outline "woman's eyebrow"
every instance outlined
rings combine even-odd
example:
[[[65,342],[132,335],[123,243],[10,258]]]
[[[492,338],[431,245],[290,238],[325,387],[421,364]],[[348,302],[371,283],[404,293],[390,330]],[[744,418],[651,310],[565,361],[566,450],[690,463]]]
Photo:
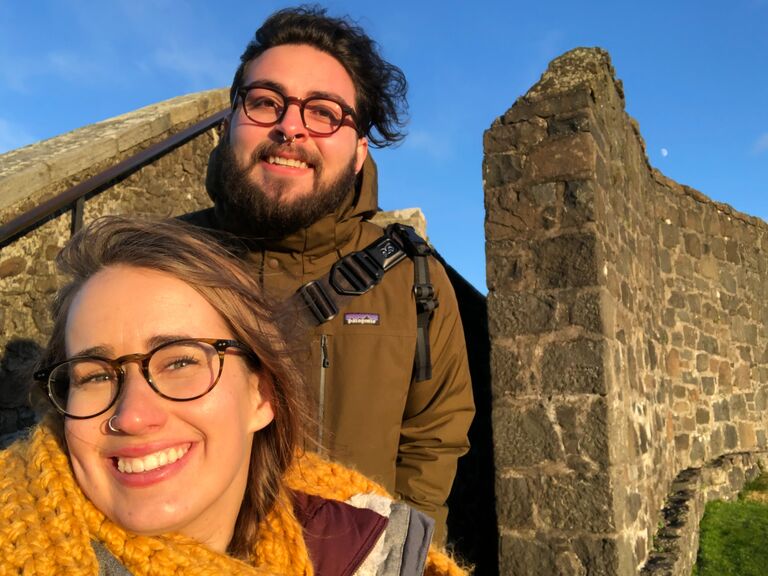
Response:
[[[145,340],[145,347],[146,351],[152,350],[166,343],[174,341],[195,338],[187,334],[163,334],[153,336]],[[106,358],[115,358],[114,348],[108,345],[97,345],[81,349],[70,357],[96,356]],[[140,351],[129,352],[132,353],[140,353]]]

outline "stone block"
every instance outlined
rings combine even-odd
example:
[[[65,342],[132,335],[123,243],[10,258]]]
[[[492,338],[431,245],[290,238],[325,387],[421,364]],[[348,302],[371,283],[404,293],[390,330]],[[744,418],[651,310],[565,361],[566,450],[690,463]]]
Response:
[[[537,334],[554,330],[556,323],[557,302],[552,295],[514,292],[498,295],[494,299],[493,308],[489,317],[489,328],[492,335],[507,337],[528,334]]]
[[[562,223],[563,227],[573,227],[596,221],[598,211],[594,180],[569,180],[566,184],[564,197]]]
[[[529,99],[528,97],[520,98],[515,103],[502,117],[502,123],[512,123],[536,117],[548,117],[565,113],[578,111],[592,106],[594,102],[591,92],[587,86],[551,97]]]
[[[591,132],[591,126],[594,121],[593,117],[589,110],[585,110],[575,113],[571,113],[560,115],[550,119],[548,123],[548,134],[551,136],[560,136],[583,132]]]
[[[524,467],[555,461],[562,461],[563,453],[558,436],[543,404],[528,405],[516,403],[498,402],[493,410],[494,441],[497,469]]]
[[[719,350],[718,342],[716,338],[706,334],[700,332],[697,344],[697,349],[707,352],[711,354],[717,355]]]
[[[43,162],[37,162],[33,164],[21,166],[13,170],[3,170],[0,174],[0,210],[8,208],[34,195],[49,184],[51,179],[49,167]]]
[[[118,153],[116,140],[112,139],[98,139],[87,141],[77,141],[61,147],[50,157],[45,159],[45,163],[49,166],[51,182],[55,182],[65,180],[87,170],[100,163],[106,162],[117,163],[116,158]]]
[[[751,422],[738,422],[738,433],[740,441],[739,449],[746,450],[754,449],[757,445],[757,438],[754,424]]]
[[[529,156],[525,164],[524,173],[526,180],[533,182],[547,182],[595,179],[596,172],[597,149],[593,137],[588,133],[579,133],[568,136],[548,139],[531,149]]]
[[[575,474],[551,476],[542,478],[541,494],[537,498],[539,518],[544,526],[559,530],[585,530],[593,533],[608,532],[615,528],[612,506],[613,500],[609,475],[604,473],[588,475]]]
[[[731,419],[743,419],[747,418],[747,403],[744,394],[736,394],[731,396],[729,404],[730,408],[730,413]]]
[[[507,395],[515,396],[521,394],[526,388],[531,370],[531,366],[524,361],[517,349],[494,342],[491,348],[491,360],[492,390],[494,398],[500,398]]]
[[[710,412],[707,408],[699,407],[696,410],[696,423],[702,425],[710,424],[711,416]]]
[[[741,258],[739,248],[739,244],[736,240],[726,240],[725,251],[726,260],[731,263],[737,265],[741,263]]]
[[[678,246],[680,239],[680,231],[678,227],[670,221],[671,222],[663,222],[661,225],[662,246],[666,248],[674,248]]]
[[[499,574],[507,576],[527,576],[556,575],[558,570],[558,559],[557,550],[547,545],[543,538],[533,535],[528,537],[502,533],[500,537],[500,551]]]
[[[485,157],[483,163],[484,187],[485,190],[510,184],[517,182],[520,178],[522,174],[522,160],[520,156],[515,154],[493,154]]]
[[[725,399],[718,402],[714,402],[712,405],[714,417],[715,422],[722,422],[730,420],[730,410],[728,401],[729,400]]]
[[[533,495],[528,486],[529,480],[523,477],[502,477],[497,479],[496,487],[498,520],[499,524],[502,528],[518,530],[535,528]]]
[[[700,258],[702,255],[702,247],[700,239],[696,234],[685,234],[684,243],[686,251],[691,257],[696,258]]]
[[[599,284],[597,244],[594,236],[583,234],[568,234],[541,241],[538,245],[533,247],[536,270],[536,275],[541,284],[542,288],[560,288],[594,286]]]
[[[605,329],[603,319],[603,309],[606,304],[600,292],[596,291],[579,291],[571,303],[569,309],[569,320],[570,324],[583,327],[586,330],[591,332],[605,334]]]
[[[20,275],[27,269],[27,263],[25,258],[17,256],[0,261],[0,279]]]
[[[708,354],[704,353],[701,353],[696,355],[696,367],[699,372],[706,372],[709,367],[709,363],[710,359]]]
[[[546,394],[606,394],[607,386],[604,365],[605,349],[604,342],[581,338],[577,340],[551,343],[544,350],[541,362],[541,381],[542,391]]]
[[[541,118],[533,117],[528,119],[510,124],[496,124],[490,129],[485,131],[483,139],[484,155],[507,152],[518,149],[526,149],[540,142],[547,136],[547,122]]]

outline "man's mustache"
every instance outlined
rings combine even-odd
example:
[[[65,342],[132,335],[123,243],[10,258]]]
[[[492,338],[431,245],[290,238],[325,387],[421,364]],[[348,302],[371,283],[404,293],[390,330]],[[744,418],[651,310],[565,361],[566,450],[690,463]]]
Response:
[[[322,160],[319,154],[307,150],[295,144],[281,144],[273,142],[264,142],[257,145],[252,152],[249,161],[249,165],[245,168],[249,169],[253,167],[261,161],[266,159],[271,156],[279,156],[287,152],[290,152],[289,156],[305,163],[313,167],[317,175],[322,171]]]

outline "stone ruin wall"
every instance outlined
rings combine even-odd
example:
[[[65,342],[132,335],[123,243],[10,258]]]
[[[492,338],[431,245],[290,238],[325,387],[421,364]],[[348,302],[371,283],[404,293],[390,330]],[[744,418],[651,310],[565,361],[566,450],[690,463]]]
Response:
[[[668,179],[649,166],[637,124],[625,114],[623,91],[606,53],[598,49],[576,49],[553,61],[541,80],[485,133],[484,177],[496,473],[502,574],[689,574],[697,549],[698,523],[707,497],[730,497],[758,472],[757,460],[766,447],[766,406],[768,402],[768,268],[768,228],[763,221],[736,212]],[[719,460],[721,454],[751,452]]]
[[[21,213],[226,107],[228,98],[226,90],[214,90],[177,98],[73,131],[64,135],[0,155],[0,223],[5,224]],[[66,212],[0,247],[0,437],[32,424],[33,415],[27,404],[27,388],[31,371],[51,328],[48,306],[59,283],[55,269],[55,256],[71,235],[71,212]],[[83,219],[85,223],[102,214],[136,214],[170,216],[209,206],[210,202],[204,187],[204,176],[209,152],[216,142],[217,134],[210,130],[136,172],[123,181],[86,201]]]

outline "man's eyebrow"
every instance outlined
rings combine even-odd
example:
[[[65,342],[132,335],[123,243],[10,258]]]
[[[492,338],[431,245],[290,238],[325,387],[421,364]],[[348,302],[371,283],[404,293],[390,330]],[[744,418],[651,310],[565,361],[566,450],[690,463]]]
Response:
[[[276,91],[288,96],[285,86],[275,81],[264,79],[263,80],[255,79],[243,87],[246,89],[256,87],[268,88]],[[302,98],[303,100],[314,97],[317,98],[323,98],[336,101],[348,107],[352,107],[345,99],[336,93],[319,90],[314,90],[309,92]]]

